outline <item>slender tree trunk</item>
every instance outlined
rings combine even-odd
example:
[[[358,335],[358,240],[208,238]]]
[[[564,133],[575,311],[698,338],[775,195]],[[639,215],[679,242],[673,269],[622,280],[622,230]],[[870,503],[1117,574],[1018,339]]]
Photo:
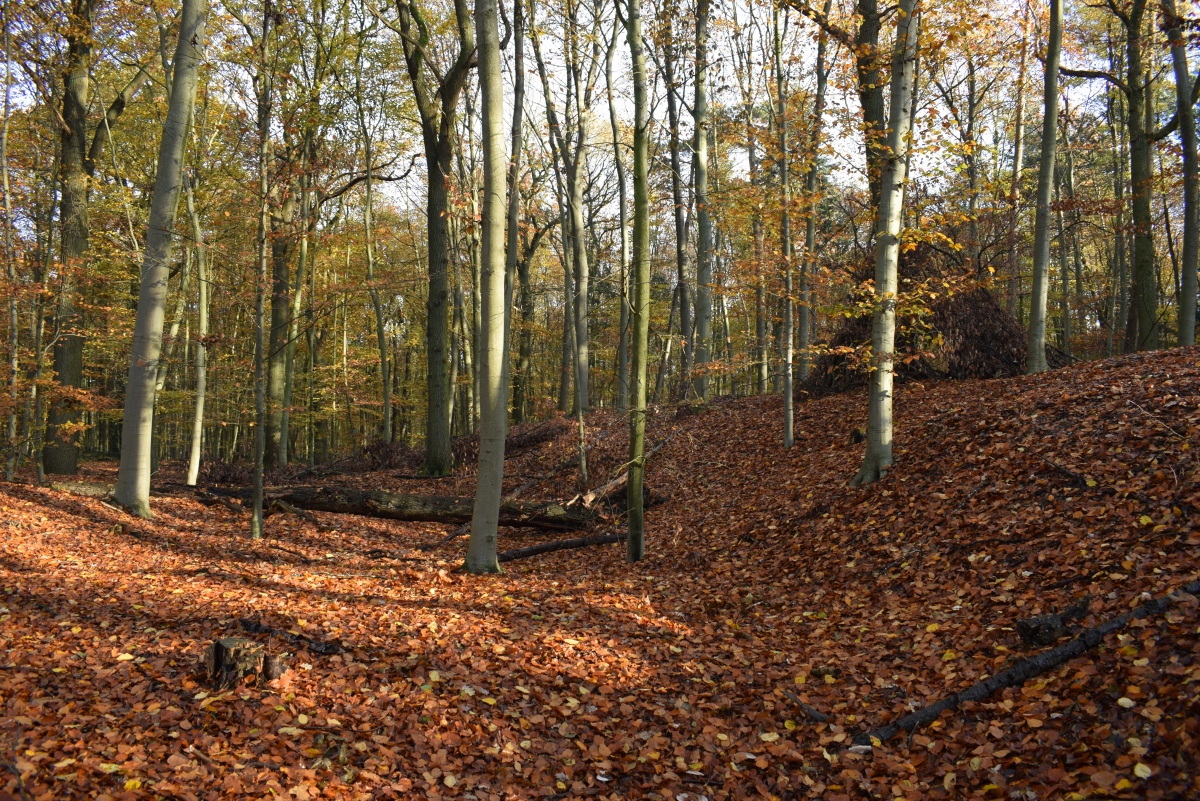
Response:
[[[900,237],[907,158],[910,142],[911,106],[919,27],[915,14],[918,0],[900,0],[890,84],[891,105],[885,158],[881,180],[881,192],[876,229],[875,292],[875,311],[873,325],[874,370],[871,375],[866,453],[861,468],[851,482],[855,486],[872,483],[881,479],[893,461],[892,423],[895,322]]]
[[[151,451],[157,371],[161,349],[171,255],[179,193],[183,176],[183,158],[191,121],[202,55],[208,0],[183,0],[178,44],[173,62],[171,98],[161,140],[139,289],[138,305],[126,389],[120,465],[114,496],[116,500],[134,514],[146,518],[151,517],[149,498],[151,474]]]
[[[267,283],[271,257],[269,239],[271,221],[269,189],[270,128],[273,76],[269,70],[270,56],[271,13],[264,9],[259,47],[259,62],[255,79],[259,148],[257,170],[259,194],[259,213],[257,243],[257,266],[254,337],[255,430],[253,452],[253,489],[250,528],[251,539],[260,539],[263,535],[263,485],[267,437],[266,433],[267,413],[266,403],[267,377],[265,372],[266,304]]]
[[[1026,372],[1033,374],[1047,370],[1045,352],[1045,333],[1049,277],[1051,197],[1054,185],[1055,157],[1057,137],[1059,64],[1061,52],[1063,11],[1062,0],[1051,0],[1049,36],[1045,63],[1044,112],[1035,222],[1034,269],[1026,357]]]
[[[708,102],[707,97],[709,0],[698,0],[696,10],[696,37],[695,96],[693,109],[695,133],[693,167],[698,236],[696,260],[697,268],[697,285],[695,307],[695,334],[694,338],[696,376],[693,387],[697,396],[702,402],[708,398],[708,363],[711,357],[712,301],[711,297],[713,233],[709,210],[708,183]]]
[[[818,190],[819,178],[819,167],[818,156],[822,133],[822,122],[827,86],[828,71],[825,65],[827,52],[827,34],[822,29],[819,34],[816,58],[816,90],[809,146],[811,161],[806,178],[807,211],[805,225],[805,253],[800,269],[799,338],[799,377],[802,382],[808,381],[811,362],[811,343],[813,323],[812,298],[812,280],[816,265],[816,223],[819,200]],[[822,13],[828,18],[833,0],[826,0]]]
[[[793,258],[790,227],[790,211],[791,199],[788,169],[789,165],[787,114],[787,104],[784,94],[784,79],[782,57],[782,34],[780,20],[780,11],[777,6],[774,11],[774,43],[777,120],[779,131],[779,169],[782,199],[780,229],[781,260],[784,285],[782,347],[782,385],[784,411],[783,432],[783,442],[785,449],[794,445],[793,348],[794,303],[793,294]]]
[[[1183,20],[1177,13],[1175,0],[1163,0],[1164,22],[1171,49],[1177,101],[1176,111],[1182,148],[1184,221],[1182,250],[1180,262],[1181,284],[1177,334],[1177,346],[1195,345],[1198,286],[1198,262],[1200,258],[1200,173],[1198,167],[1196,122],[1192,99],[1192,80],[1188,68],[1186,39],[1183,30]]]
[[[620,306],[618,325],[617,366],[617,393],[616,404],[619,411],[626,411],[629,406],[629,275],[630,245],[629,241],[627,184],[625,164],[622,153],[620,132],[612,87],[613,81],[613,58],[617,41],[617,32],[614,28],[613,37],[606,55],[606,86],[610,123],[613,138],[614,160],[617,175],[618,205],[618,222],[620,234],[619,297]]]
[[[505,191],[505,150],[503,134],[503,100],[496,0],[476,0],[475,19],[479,56],[479,79],[482,93],[484,182],[481,222],[481,258],[480,281],[476,288],[481,294],[480,367],[481,418],[478,475],[469,546],[465,566],[469,573],[499,573],[500,569],[496,556],[497,531],[504,473],[504,451],[507,423],[507,404],[505,332],[508,309],[506,305],[504,235]]]
[[[1054,197],[1056,209],[1056,218],[1058,233],[1058,241],[1060,276],[1061,347],[1067,356],[1071,356],[1071,341],[1072,335],[1070,305],[1070,270],[1068,258],[1068,252],[1067,233],[1060,192],[1062,181],[1061,179],[1055,183]]]
[[[11,32],[9,26],[9,0],[4,0],[2,13],[4,33],[5,76],[3,120],[0,129],[0,167],[4,199],[3,240],[8,284],[10,325],[9,336],[9,390],[11,407],[7,427],[7,436],[10,449],[7,459],[5,477],[8,482],[13,482],[18,454],[18,429],[17,425],[19,360],[19,315],[15,263],[12,250],[12,209],[9,176],[8,147],[7,147],[11,113]],[[39,341],[34,347],[41,346]]]
[[[513,305],[514,285],[521,268],[520,208],[521,204],[520,180],[522,167],[524,120],[524,41],[525,31],[524,0],[516,0],[513,4],[513,71],[514,79],[510,153],[506,189],[508,193],[507,202],[506,237],[504,291],[505,295],[504,370],[503,385],[507,388],[511,386],[510,363],[512,331],[511,319]],[[514,418],[522,413],[522,390],[513,395]],[[522,339],[519,350],[524,346],[523,334],[526,321],[522,305]],[[527,368],[519,363],[519,371]]]
[[[1132,0],[1126,24],[1126,81],[1130,101],[1126,118],[1129,134],[1130,174],[1132,196],[1133,252],[1131,278],[1131,303],[1126,332],[1125,347],[1127,352],[1156,349],[1159,344],[1161,326],[1158,318],[1157,299],[1158,291],[1152,230],[1153,222],[1152,208],[1153,180],[1150,158],[1153,148],[1146,122],[1148,106],[1148,78],[1144,61],[1144,25],[1147,0]]]
[[[1026,6],[1022,6],[1021,23],[1021,40],[1017,80],[1015,92],[1013,160],[1008,202],[1009,206],[1007,241],[1007,271],[1006,308],[1010,315],[1016,316],[1018,295],[1020,290],[1020,269],[1018,255],[1018,230],[1020,222],[1021,184],[1024,158],[1024,141],[1025,91],[1028,56],[1028,23]]]
[[[197,266],[198,286],[198,336],[195,358],[195,403],[188,469],[186,482],[188,486],[195,486],[197,482],[203,446],[204,414],[206,398],[206,370],[207,340],[209,325],[209,304],[210,292],[207,268],[207,258],[199,216],[195,207],[192,180],[185,183],[186,195],[186,208],[190,222]]]
[[[628,562],[642,560],[645,551],[643,498],[646,402],[650,301],[650,251],[648,165],[649,118],[645,57],[642,30],[641,0],[627,0],[626,32],[631,54],[634,96],[633,177],[634,209],[632,252],[632,327],[633,331],[631,387],[629,480],[627,486],[628,534],[626,545]]]
[[[675,233],[675,255],[679,302],[680,335],[682,342],[680,372],[685,381],[692,368],[694,353],[692,307],[686,269],[687,243],[686,205],[683,193],[683,178],[681,160],[680,110],[677,93],[679,88],[675,75],[676,45],[674,39],[674,20],[668,17],[667,41],[661,53],[668,113],[671,177],[670,175]]]

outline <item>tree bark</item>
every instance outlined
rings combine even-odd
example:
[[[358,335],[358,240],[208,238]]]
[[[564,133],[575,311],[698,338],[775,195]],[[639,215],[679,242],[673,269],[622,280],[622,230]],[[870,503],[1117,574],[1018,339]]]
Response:
[[[1021,185],[1024,157],[1024,141],[1025,89],[1028,58],[1028,24],[1026,7],[1022,5],[1021,28],[1021,40],[1014,113],[1013,162],[1008,201],[1009,207],[1007,241],[1007,269],[1006,310],[1015,317],[1020,286],[1020,269],[1018,255],[1018,231],[1020,219]]]
[[[508,316],[504,240],[506,154],[503,133],[503,94],[498,26],[497,0],[476,0],[475,11],[476,37],[479,49],[479,74],[482,108],[483,174],[484,179],[481,221],[480,283],[481,327],[479,332],[480,444],[476,490],[471,521],[472,527],[465,567],[469,573],[500,573],[496,548],[503,480],[508,394],[507,378],[506,323]]]
[[[819,157],[828,73],[826,65],[827,47],[827,33],[821,29],[818,39],[815,70],[816,74],[816,90],[809,146],[811,161],[806,178],[807,210],[805,225],[805,251],[800,271],[799,334],[799,378],[803,382],[808,380],[811,362],[811,342],[813,322],[812,301],[812,280],[816,264],[816,221],[818,209]],[[827,17],[831,11],[832,0],[826,0],[822,13]]]
[[[454,0],[454,15],[459,47],[453,63],[440,82],[432,89],[427,85],[426,48],[430,45],[431,33],[415,0],[399,4],[399,22],[406,65],[419,114],[427,174],[426,221],[429,287],[426,334],[428,403],[427,407],[425,472],[432,476],[448,475],[452,467],[450,432],[451,354],[448,347],[450,299],[447,183],[453,168],[454,126],[458,100],[473,62],[475,43],[466,0]]]
[[[179,37],[173,64],[171,97],[161,139],[148,225],[126,389],[120,465],[114,498],[132,513],[150,519],[149,495],[152,466],[151,453],[157,374],[162,347],[163,328],[178,199],[183,177],[183,157],[192,117],[203,47],[208,0],[183,0]]]
[[[1129,135],[1130,177],[1132,194],[1133,252],[1130,288],[1130,306],[1125,343],[1126,352],[1157,349],[1159,343],[1161,326],[1158,318],[1157,299],[1158,290],[1152,229],[1153,176],[1151,166],[1152,143],[1146,122],[1148,107],[1148,79],[1144,58],[1144,26],[1147,0],[1133,0],[1126,21],[1126,80],[1129,102],[1126,118]]]
[[[783,444],[786,449],[794,445],[793,353],[794,300],[792,295],[793,289],[793,257],[790,226],[790,211],[791,199],[789,177],[788,133],[787,120],[787,103],[784,94],[784,69],[782,61],[782,34],[780,20],[780,11],[777,6],[774,11],[774,45],[776,97],[777,105],[776,117],[779,133],[779,168],[782,200],[781,205],[780,234],[781,260],[784,289],[781,353],[782,359],[782,387],[784,412],[783,429]]]
[[[713,233],[709,210],[708,183],[708,102],[707,97],[709,0],[698,0],[696,10],[695,98],[693,108],[695,135],[693,169],[698,238],[696,255],[697,283],[695,306],[695,334],[694,338],[696,376],[693,385],[696,396],[702,401],[708,398],[708,363],[711,357],[712,304],[711,300]]]
[[[1049,35],[1045,62],[1044,111],[1035,221],[1033,278],[1026,352],[1026,371],[1031,374],[1048,370],[1045,353],[1045,336],[1049,275],[1050,253],[1051,200],[1054,183],[1055,159],[1058,125],[1058,85],[1062,38],[1063,15],[1062,0],[1051,0]]]
[[[634,96],[633,174],[634,210],[632,252],[633,300],[631,312],[633,340],[632,347],[629,480],[627,487],[628,521],[627,560],[634,563],[644,557],[645,547],[643,495],[650,297],[650,250],[648,164],[649,114],[644,43],[642,37],[642,17],[641,0],[627,0],[627,17],[625,24],[631,59]]]
[[[1163,0],[1164,26],[1170,43],[1176,88],[1178,128],[1182,146],[1184,218],[1183,239],[1180,263],[1181,281],[1180,300],[1177,331],[1177,346],[1195,345],[1198,285],[1198,262],[1200,258],[1200,174],[1198,164],[1196,123],[1192,100],[1193,88],[1187,60],[1187,44],[1183,29],[1183,20],[1177,13],[1175,0]]]
[[[206,397],[206,365],[210,291],[207,269],[207,258],[199,216],[195,206],[192,180],[186,182],[186,208],[190,221],[198,275],[198,337],[196,347],[195,403],[188,469],[186,481],[188,486],[195,486],[197,482],[203,446],[204,412]]]
[[[851,482],[855,487],[880,480],[893,462],[892,441],[892,414],[896,302],[901,225],[908,150],[911,146],[910,135],[912,92],[919,37],[919,21],[915,15],[918,0],[901,0],[898,11],[890,90],[891,102],[886,150],[888,156],[884,163],[876,235],[875,280],[875,309],[873,327],[874,370],[871,375],[866,453],[861,468]]]

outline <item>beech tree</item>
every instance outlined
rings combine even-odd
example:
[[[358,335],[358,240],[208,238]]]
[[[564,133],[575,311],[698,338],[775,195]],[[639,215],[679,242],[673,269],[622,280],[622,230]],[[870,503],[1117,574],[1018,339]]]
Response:
[[[497,528],[504,472],[504,456],[508,406],[506,333],[509,302],[505,286],[506,264],[504,249],[506,157],[503,135],[503,95],[496,0],[476,0],[475,19],[482,106],[484,179],[481,221],[481,303],[480,394],[481,418],[479,466],[470,540],[465,567],[470,573],[494,573],[500,570],[496,557]]]
[[[145,256],[140,279],[137,313],[126,390],[120,466],[114,498],[133,513],[144,518],[152,517],[149,502],[152,440],[156,382],[158,376],[169,273],[168,263],[172,254],[179,195],[183,179],[184,151],[190,129],[203,51],[208,0],[183,0],[177,46],[171,67],[172,85],[168,114],[164,123],[145,244]]]
[[[854,487],[880,480],[893,462],[893,431],[892,418],[894,366],[893,359],[896,331],[896,304],[902,211],[911,137],[911,109],[914,71],[919,39],[919,15],[918,0],[902,0],[898,7],[890,86],[890,109],[876,233],[874,312],[872,342],[873,363],[869,386],[866,449],[862,465],[852,481]]]
[[[1042,137],[1036,201],[1037,205],[1034,234],[1033,286],[1031,299],[1026,358],[1026,370],[1031,374],[1046,370],[1045,335],[1048,289],[1049,283],[1051,203],[1055,180],[1055,164],[1058,129],[1058,85],[1059,59],[1061,54],[1063,13],[1062,0],[1051,0],[1049,32],[1045,60]]]

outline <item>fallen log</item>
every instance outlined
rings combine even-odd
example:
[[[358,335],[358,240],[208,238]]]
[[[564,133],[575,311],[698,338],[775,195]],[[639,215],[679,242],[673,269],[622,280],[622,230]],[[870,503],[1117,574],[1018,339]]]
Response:
[[[626,540],[626,534],[613,534],[611,535],[595,535],[573,539],[556,541],[502,552],[497,555],[497,561],[502,562],[507,562],[561,550],[572,549],[619,542]]]
[[[1193,581],[1174,592],[1148,602],[1124,614],[1084,631],[1073,640],[1016,663],[1011,667],[963,690],[904,717],[892,723],[854,737],[854,748],[866,750],[873,746],[877,746],[902,731],[910,732],[939,718],[942,712],[957,708],[965,702],[979,702],[1006,688],[1018,686],[1069,661],[1102,643],[1105,637],[1120,630],[1134,620],[1161,614],[1177,601],[1180,592],[1195,596],[1200,594],[1200,581]]]
[[[271,488],[264,493],[267,503],[282,501],[300,509],[347,514],[406,521],[460,524],[470,522],[473,513],[474,499],[459,497],[398,494],[381,491],[363,491],[342,487],[299,486]],[[503,526],[526,527],[556,530],[575,530],[584,528],[594,516],[590,509],[568,508],[560,503],[536,503],[506,500],[500,507],[499,524]]]

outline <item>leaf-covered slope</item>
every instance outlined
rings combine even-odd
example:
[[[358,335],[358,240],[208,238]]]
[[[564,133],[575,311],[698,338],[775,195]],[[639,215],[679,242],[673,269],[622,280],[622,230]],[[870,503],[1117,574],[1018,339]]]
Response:
[[[19,797],[195,797],[288,794],[295,798],[461,797],[728,798],[773,797],[1195,798],[1200,729],[1200,615],[1194,602],[1137,623],[1066,666],[861,755],[845,750],[854,736],[971,684],[1024,656],[1015,621],[1091,596],[1083,627],[1108,619],[1195,577],[1198,563],[1200,351],[1185,350],[1077,366],[1034,378],[902,386],[897,389],[897,466],[883,483],[855,491],[846,487],[861,454],[848,435],[865,415],[862,394],[828,397],[797,405],[797,447],[781,449],[778,398],[734,400],[685,417],[664,410],[651,423],[650,442],[672,438],[650,463],[649,559],[629,567],[619,546],[560,552],[510,564],[501,578],[457,574],[460,542],[427,554],[414,546],[443,537],[449,527],[316,514],[323,529],[289,514],[269,518],[267,541],[242,540],[246,518],[183,498],[155,498],[156,523],[133,521],[96,500],[0,484],[0,735],[1,789]],[[226,634],[253,636],[291,654],[294,669],[275,685],[207,695],[194,666],[207,642]],[[618,415],[600,412],[591,419],[593,486],[620,469],[626,435]],[[572,456],[571,433],[513,459],[507,492]],[[565,469],[521,497],[564,497],[574,490],[574,474]],[[338,481],[414,491],[437,484],[373,474]],[[505,531],[503,547],[531,544],[547,536]],[[441,483],[469,492],[469,471]]]

